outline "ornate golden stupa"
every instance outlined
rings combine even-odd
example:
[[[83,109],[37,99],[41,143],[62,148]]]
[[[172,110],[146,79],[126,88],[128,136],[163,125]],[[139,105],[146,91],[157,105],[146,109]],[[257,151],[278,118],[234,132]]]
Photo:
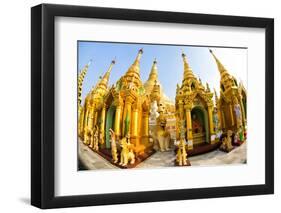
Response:
[[[144,84],[145,91],[146,93],[150,98],[150,103],[153,105],[154,100],[157,104],[157,110],[158,112],[162,111],[164,115],[167,120],[167,124],[166,128],[172,135],[174,131],[175,133],[175,105],[173,101],[169,99],[165,93],[161,84],[158,77],[158,71],[156,58],[153,62],[152,66],[151,71],[147,80]],[[152,111],[151,114],[153,113]]]
[[[124,137],[129,134],[131,142],[134,146],[134,151],[138,154],[143,153],[145,150],[150,148],[148,141],[148,128],[149,106],[150,108],[149,98],[145,94],[145,90],[142,83],[140,76],[140,66],[139,64],[143,51],[144,50],[140,49],[136,58],[133,64],[129,68],[125,74],[117,81],[116,85],[111,88],[104,101],[105,105],[107,106],[106,117],[106,147],[110,148],[109,136],[108,132],[110,128],[114,129],[116,136],[117,140]]]
[[[151,146],[148,142],[148,133],[149,125],[148,127],[150,104],[150,99],[146,94],[140,76],[140,68],[139,64],[143,51],[141,48],[134,62],[123,76],[115,83],[117,84],[108,89],[108,82],[110,73],[115,61],[112,62],[108,70],[103,77],[87,96],[79,119],[79,134],[80,138],[84,139],[85,130],[98,127],[100,132],[100,138],[99,143],[101,147],[111,149],[109,129],[114,131],[117,141],[118,140],[129,135],[130,140],[134,147],[134,150],[137,154],[142,153],[147,149],[151,148]]]
[[[147,95],[151,96],[152,99],[157,101],[159,104],[160,102],[162,103],[169,106],[169,105],[174,106],[174,104],[167,96],[164,92],[163,88],[158,78],[158,71],[156,58],[153,62],[150,74],[149,73],[149,77],[145,83],[144,82],[144,87]]]
[[[86,73],[87,75],[88,69],[92,61],[90,60],[88,64],[84,67],[83,68],[80,72],[78,78],[78,117],[79,117],[82,110],[82,105],[81,107],[82,100],[82,96],[81,98],[82,92],[83,83]]]
[[[216,142],[211,135],[214,135],[213,120],[213,109],[214,105],[212,100],[213,94],[210,90],[207,83],[206,87],[202,84],[201,80],[196,78],[193,73],[191,68],[188,63],[186,55],[184,53],[182,54],[184,66],[184,74],[181,86],[177,85],[176,98],[176,107],[177,129],[177,139],[185,138],[188,143],[188,149],[193,149],[193,145],[196,145],[204,143],[209,143]]]
[[[220,98],[216,98],[216,102],[220,124],[220,128],[224,131],[231,130],[237,132],[240,127],[245,128],[246,124],[246,113],[245,109],[246,109],[247,98],[246,91],[242,83],[238,84],[236,78],[228,73],[228,72],[211,50],[210,52],[214,58],[218,68],[220,75]]]
[[[105,118],[104,120],[105,112],[104,98],[108,92],[108,83],[110,75],[112,68],[115,63],[114,59],[111,63],[109,68],[104,75],[99,81],[96,86],[92,88],[92,89],[86,97],[85,100],[84,106],[81,111],[79,119],[79,131],[78,131],[80,138],[84,139],[86,133],[87,134],[87,130],[93,130],[96,125],[98,125],[99,126],[102,133],[103,134]],[[103,144],[104,142],[103,137],[101,137],[100,143]]]

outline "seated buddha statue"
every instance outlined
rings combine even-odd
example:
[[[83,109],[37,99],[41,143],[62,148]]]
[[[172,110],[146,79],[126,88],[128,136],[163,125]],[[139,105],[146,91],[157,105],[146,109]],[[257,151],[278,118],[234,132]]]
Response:
[[[201,133],[203,132],[203,128],[200,122],[200,121],[196,115],[197,114],[193,114],[192,119],[192,128],[194,133]]]

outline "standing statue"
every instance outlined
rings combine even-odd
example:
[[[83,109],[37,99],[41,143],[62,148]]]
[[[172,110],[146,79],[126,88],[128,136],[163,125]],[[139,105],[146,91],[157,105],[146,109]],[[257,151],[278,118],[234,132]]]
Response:
[[[93,130],[91,128],[87,127],[86,127],[84,131],[84,143],[85,145],[89,145],[90,144],[93,133]]]
[[[163,113],[163,111],[160,111],[160,114],[158,118],[157,117],[157,121],[156,134],[159,145],[160,150],[161,152],[168,151],[169,151],[170,139],[170,134],[166,129],[166,125],[167,121]]]
[[[227,131],[227,136],[222,139],[222,143],[220,147],[221,150],[226,152],[230,152],[233,148],[232,143],[232,136],[233,132],[230,130]]]
[[[235,96],[233,100],[234,104],[234,110],[236,118],[237,123],[236,121],[237,128],[239,128],[242,124],[242,119],[241,108],[238,102],[238,100]]]
[[[215,133],[217,133],[219,128],[219,122],[218,113],[216,108],[214,108],[213,119]]]
[[[150,116],[150,120],[152,121],[156,121],[156,120],[159,115],[158,111],[157,113],[158,110],[157,101],[153,101],[151,104]]]
[[[97,151],[99,150],[98,141],[99,140],[98,137],[99,131],[99,127],[96,125],[94,130],[92,144],[91,142],[90,146],[93,150]]]
[[[113,162],[116,163],[118,162],[118,156],[116,142],[116,137],[114,131],[111,129],[109,129],[109,131],[111,139],[111,151]]]
[[[181,138],[179,143],[178,145],[178,149],[177,153],[176,160],[179,166],[186,165],[188,165],[187,160],[186,144],[185,139],[183,138]]]
[[[127,166],[130,160],[130,164],[134,164],[135,162],[135,155],[133,151],[133,146],[130,142],[130,136],[128,132],[127,135],[127,136],[121,139],[120,145],[122,149],[120,157],[120,161],[119,165],[123,166]]]

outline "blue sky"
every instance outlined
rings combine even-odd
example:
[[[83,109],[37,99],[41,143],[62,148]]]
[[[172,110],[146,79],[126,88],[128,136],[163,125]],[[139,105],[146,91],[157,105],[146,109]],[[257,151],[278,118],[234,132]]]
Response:
[[[97,82],[101,76],[105,73],[113,59],[115,59],[116,63],[113,68],[110,77],[109,86],[115,83],[128,69],[135,59],[137,53],[140,48],[143,48],[143,54],[140,63],[140,75],[143,83],[146,81],[149,75],[154,58],[157,58],[157,63],[159,79],[163,87],[165,94],[173,101],[175,97],[176,87],[177,83],[181,84],[183,76],[183,61],[181,56],[182,50],[187,55],[188,61],[196,77],[200,77],[204,84],[208,82],[211,89],[216,88],[219,93],[219,86],[220,76],[215,61],[209,52],[209,47],[164,45],[138,44],[115,43],[107,42],[92,42],[78,41],[78,70],[79,72],[91,59],[92,61],[84,81],[82,93],[82,101],[91,89]],[[219,48],[211,48],[215,54],[230,73],[236,77],[238,81],[243,81],[244,85],[247,86],[247,49],[231,48]]]

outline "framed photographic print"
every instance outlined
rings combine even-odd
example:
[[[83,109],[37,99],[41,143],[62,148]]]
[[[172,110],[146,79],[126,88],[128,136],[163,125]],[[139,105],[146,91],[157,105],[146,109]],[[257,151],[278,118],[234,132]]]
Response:
[[[32,67],[31,65],[32,111],[31,204],[41,208],[51,208],[128,203],[267,194],[274,193],[274,19],[246,17],[108,8],[43,4],[31,8]]]

